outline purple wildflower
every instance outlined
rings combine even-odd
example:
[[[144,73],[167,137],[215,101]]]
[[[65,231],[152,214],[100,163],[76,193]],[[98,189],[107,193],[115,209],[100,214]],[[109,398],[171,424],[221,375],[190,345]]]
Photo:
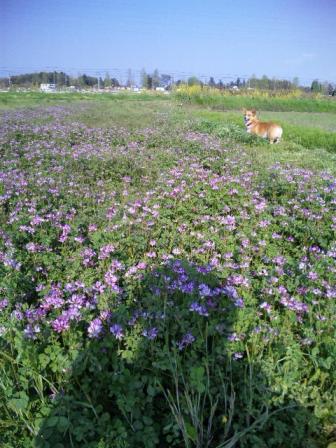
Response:
[[[316,272],[312,271],[309,272],[307,277],[311,280],[313,280],[313,281],[318,279],[318,274]]]
[[[17,309],[13,311],[11,315],[14,318],[18,320],[23,320],[24,316],[22,312],[19,310]]]
[[[236,288],[232,286],[226,286],[222,288],[223,295],[224,294],[231,299],[238,299],[238,294]]]
[[[158,329],[154,327],[153,328],[147,329],[144,330],[142,334],[144,334],[142,335],[150,340],[154,340],[157,337],[158,333]]]
[[[88,336],[91,338],[97,338],[101,333],[103,329],[103,327],[101,319],[97,318],[94,318],[90,323],[88,329]]]
[[[100,249],[100,253],[99,254],[98,259],[103,260],[109,257],[109,255],[115,251],[115,246],[111,244],[107,244]]]
[[[26,338],[31,339],[36,339],[36,335],[40,332],[40,328],[39,325],[35,325],[29,324],[25,327],[24,332],[24,334]]]
[[[307,313],[308,311],[308,306],[304,303],[297,300],[291,297],[290,298],[286,297],[282,297],[280,301],[280,303],[286,307],[287,308],[300,314],[303,313]]]
[[[184,350],[187,346],[192,344],[195,340],[195,337],[190,333],[186,333],[182,338],[180,342],[177,343],[178,349],[180,350]]]
[[[114,292],[119,293],[121,290],[117,284],[118,280],[118,276],[114,275],[113,271],[110,270],[106,272],[104,278],[105,282]]]
[[[107,310],[102,310],[100,313],[100,318],[104,321],[108,321],[112,316],[112,315],[111,311]]]
[[[271,306],[268,302],[264,301],[266,302],[262,302],[259,306],[259,308],[264,309],[269,315],[271,312],[272,307]]]
[[[141,270],[145,270],[147,267],[147,263],[145,262],[139,262],[137,266],[137,269]]]
[[[59,241],[63,243],[64,242],[68,239],[68,236],[71,230],[71,229],[70,225],[66,224],[59,227],[62,229],[62,233],[59,238]]]
[[[43,309],[47,310],[59,308],[64,304],[63,293],[59,286],[55,285],[52,285],[50,290],[49,291],[43,299],[41,306]]]
[[[233,333],[232,333],[226,338],[231,342],[236,342],[241,340],[241,337],[235,332]]]
[[[199,287],[199,293],[201,297],[205,297],[213,295],[212,294],[212,292],[208,285],[204,284],[200,284]]]
[[[8,301],[6,298],[2,300],[0,300],[0,310],[2,310],[8,306]]]
[[[68,316],[61,314],[63,315],[58,316],[51,324],[52,328],[58,333],[62,333],[64,331],[68,330],[70,327],[70,321]]]
[[[101,294],[103,293],[106,287],[102,282],[98,281],[94,283],[93,289],[96,293]]]
[[[27,243],[26,246],[27,251],[33,253],[39,252],[42,248],[40,245],[33,242],[29,242],[31,243]]]
[[[114,335],[116,339],[121,340],[124,336],[123,329],[121,325],[117,324],[113,324],[110,328],[110,332]]]
[[[190,306],[190,311],[193,311],[202,316],[208,316],[209,314],[205,306],[200,304],[196,302],[193,302]]]
[[[195,286],[193,281],[188,281],[190,282],[183,283],[179,286],[179,290],[184,293],[189,294],[193,293],[194,289]]]
[[[92,260],[96,254],[94,250],[90,248],[85,248],[81,253],[81,255],[83,259],[83,265],[86,267],[92,266],[93,264],[93,260]]]
[[[245,306],[244,302],[242,298],[238,298],[234,301],[234,305],[238,308],[243,308]]]

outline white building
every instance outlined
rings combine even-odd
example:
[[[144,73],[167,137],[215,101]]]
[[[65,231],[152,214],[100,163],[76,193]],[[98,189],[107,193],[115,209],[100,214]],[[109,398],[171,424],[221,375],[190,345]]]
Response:
[[[55,92],[56,90],[56,84],[52,83],[44,83],[40,84],[40,90],[43,92]]]

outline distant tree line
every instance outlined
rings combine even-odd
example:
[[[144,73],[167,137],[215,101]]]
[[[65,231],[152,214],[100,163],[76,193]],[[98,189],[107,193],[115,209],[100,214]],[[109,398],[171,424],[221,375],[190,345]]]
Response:
[[[160,76],[158,69],[156,69],[151,73],[147,73],[145,69],[141,70],[140,78],[141,86],[146,89],[155,89],[159,87],[162,87],[167,89],[171,88],[171,87],[173,83],[173,78],[171,75],[167,74],[161,74]]]
[[[316,78],[312,83],[311,86],[311,91],[315,93],[320,93],[336,96],[336,84],[334,84],[327,82],[320,83]]]
[[[328,95],[336,95],[336,84],[328,82],[321,83],[317,80],[313,81],[310,87],[306,87],[300,86],[299,78],[295,77],[292,81],[274,78],[269,78],[265,75],[258,79],[254,74],[249,79],[242,79],[238,77],[235,81],[232,80],[225,83],[221,80],[215,81],[214,77],[210,77],[207,82],[201,80],[195,76],[190,77],[187,81],[179,80],[176,81],[176,85],[183,84],[187,84],[191,86],[197,85],[202,86],[207,86],[219,89],[235,89],[248,88],[262,90],[267,90],[269,91],[302,89],[308,92],[321,93]]]
[[[55,72],[40,72],[23,74],[0,78],[0,86],[3,88],[11,85],[17,87],[39,87],[41,83],[55,84],[59,87],[67,87],[72,86],[85,88],[86,87],[97,87],[98,85],[101,87],[112,87],[119,86],[119,81],[115,78],[111,78],[107,72],[104,79],[84,74],[79,74],[77,77],[69,75],[63,72]]]
[[[202,86],[207,86],[219,89],[236,89],[247,88],[263,90],[292,90],[298,88],[315,93],[320,93],[328,95],[336,95],[336,84],[328,82],[321,83],[317,79],[313,81],[310,87],[304,87],[300,86],[299,80],[296,76],[292,81],[274,78],[270,78],[265,75],[259,78],[254,75],[247,79],[243,79],[239,78],[224,83],[220,78],[217,82],[212,75],[208,81],[201,80],[195,76],[191,76],[187,80],[175,79],[169,74],[162,74],[156,69],[152,72],[147,72],[143,68],[140,73],[140,83],[135,81],[131,68],[127,73],[126,87],[134,87],[138,85],[146,89],[155,89],[159,87],[169,89],[174,85],[187,84],[191,86],[197,85]],[[10,86],[31,88],[32,87],[38,88],[43,83],[54,83],[60,88],[74,86],[80,88],[91,88],[95,87],[104,88],[120,87],[122,84],[119,80],[113,77],[111,78],[108,71],[103,78],[81,74],[77,76],[71,76],[62,71],[30,73],[0,78],[0,88],[5,88]]]

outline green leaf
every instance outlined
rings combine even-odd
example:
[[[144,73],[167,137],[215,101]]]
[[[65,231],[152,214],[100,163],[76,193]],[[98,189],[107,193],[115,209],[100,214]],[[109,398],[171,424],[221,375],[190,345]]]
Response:
[[[205,386],[204,382],[205,380],[205,370],[203,366],[198,366],[200,367],[195,367],[191,368],[190,375],[190,380],[191,384],[197,391],[197,392],[201,393],[205,391]]]
[[[19,399],[13,399],[9,400],[8,404],[10,408],[11,408],[16,412],[22,411],[26,409],[29,401],[22,398]]]
[[[23,391],[15,395],[19,398],[13,398],[8,401],[8,406],[13,410],[16,412],[19,412],[24,410],[28,407],[29,399],[25,392],[24,393]]]
[[[188,437],[188,438],[194,442],[196,442],[197,436],[197,431],[195,427],[190,424],[189,422],[185,422],[187,423],[185,424]]]

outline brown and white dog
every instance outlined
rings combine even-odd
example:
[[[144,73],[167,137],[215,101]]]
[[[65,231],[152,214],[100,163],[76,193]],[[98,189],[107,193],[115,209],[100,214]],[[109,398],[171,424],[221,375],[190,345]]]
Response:
[[[278,124],[271,122],[262,122],[257,119],[256,113],[256,109],[249,110],[243,109],[244,119],[245,124],[247,132],[253,134],[257,135],[263,138],[267,138],[271,144],[280,142],[281,137],[283,132],[282,128]]]

